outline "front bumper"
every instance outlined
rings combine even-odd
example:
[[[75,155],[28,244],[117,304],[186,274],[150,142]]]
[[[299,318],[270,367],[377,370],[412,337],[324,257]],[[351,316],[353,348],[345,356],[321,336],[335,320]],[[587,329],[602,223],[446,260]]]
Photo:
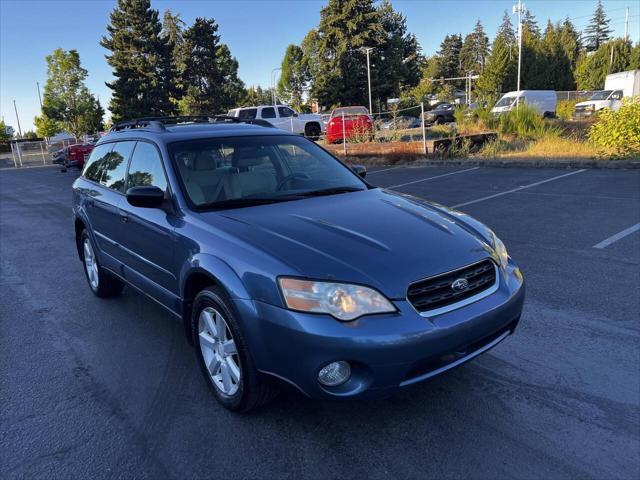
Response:
[[[594,116],[596,112],[598,111],[589,109],[590,110],[575,110],[573,113],[572,118],[575,119],[590,118]]]
[[[429,378],[461,364],[498,344],[515,330],[521,315],[524,299],[524,285],[522,276],[515,264],[510,264],[506,270],[500,269],[499,284],[496,292],[478,301],[455,310],[430,318],[420,316],[406,300],[393,301],[398,309],[397,313],[363,317],[351,322],[340,322],[329,316],[300,313],[252,300],[234,300],[243,321],[243,329],[257,368],[264,373],[273,375],[293,385],[311,398],[378,397],[388,395],[397,389]],[[323,387],[317,380],[318,371],[328,363],[344,359],[352,365],[352,377],[344,384],[334,388]]]

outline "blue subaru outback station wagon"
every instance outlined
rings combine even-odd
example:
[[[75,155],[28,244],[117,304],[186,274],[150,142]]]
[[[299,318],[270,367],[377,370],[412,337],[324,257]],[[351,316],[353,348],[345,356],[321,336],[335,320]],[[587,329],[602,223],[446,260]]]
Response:
[[[271,399],[284,381],[313,398],[348,398],[381,396],[444,372],[494,347],[514,331],[520,319],[524,297],[523,277],[502,243],[489,228],[465,214],[424,200],[375,187],[364,181],[365,168],[349,168],[311,140],[279,130],[223,117],[168,117],[119,123],[97,144],[73,188],[73,214],[78,252],[91,290],[99,297],[118,295],[126,284],[143,293],[183,322],[187,338],[194,346],[198,362],[215,398],[230,410],[247,411]]]

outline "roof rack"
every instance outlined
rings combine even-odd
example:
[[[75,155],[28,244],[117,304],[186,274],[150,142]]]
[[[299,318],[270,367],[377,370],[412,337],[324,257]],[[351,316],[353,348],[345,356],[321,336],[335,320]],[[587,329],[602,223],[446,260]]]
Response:
[[[184,116],[171,116],[145,117],[126,121],[118,122],[111,127],[110,132],[116,132],[134,129],[144,129],[154,131],[166,131],[165,125],[204,123],[212,124],[219,123],[243,123],[257,125],[270,128],[275,128],[272,124],[264,120],[258,119],[243,119],[226,115],[214,115],[210,116],[198,115],[188,115]]]

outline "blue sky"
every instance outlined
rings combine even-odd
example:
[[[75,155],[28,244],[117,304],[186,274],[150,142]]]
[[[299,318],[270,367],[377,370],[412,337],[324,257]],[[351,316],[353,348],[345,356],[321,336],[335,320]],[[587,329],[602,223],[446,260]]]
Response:
[[[44,57],[58,47],[78,50],[84,67],[89,71],[87,85],[107,108],[110,92],[103,82],[111,80],[111,71],[104,57],[106,51],[98,44],[108,22],[109,14],[116,4],[114,0],[0,0],[0,114],[9,125],[16,127],[13,99],[17,103],[22,131],[33,129],[33,117],[39,113],[36,81],[42,86],[46,80],[46,65]],[[288,43],[299,43],[308,31],[319,23],[319,11],[326,1],[310,0],[152,0],[152,6],[162,13],[166,8],[179,13],[188,24],[198,16],[212,17],[219,23],[222,40],[230,46],[233,55],[238,59],[240,76],[246,84],[268,86],[271,69],[279,65]],[[492,38],[505,10],[510,10],[515,0],[392,0],[395,9],[407,15],[408,29],[416,34],[425,54],[433,54],[447,33],[468,33],[479,18]],[[530,0],[525,2],[543,27],[548,17],[554,21],[569,17],[580,28],[587,24],[596,4],[596,0]],[[630,6],[630,34],[633,41],[640,40],[640,5],[638,0],[604,0],[604,6],[616,34],[623,35],[625,7]]]

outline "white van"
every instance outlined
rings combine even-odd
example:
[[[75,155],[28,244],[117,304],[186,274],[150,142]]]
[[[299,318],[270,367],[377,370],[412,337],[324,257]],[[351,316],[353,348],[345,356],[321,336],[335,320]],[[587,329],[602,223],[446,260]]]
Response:
[[[640,70],[627,71],[611,74],[606,76],[604,90],[596,92],[591,96],[589,100],[577,103],[573,114],[574,118],[588,117],[605,108],[608,108],[614,111],[619,109],[622,104],[622,98],[627,97],[640,96]]]
[[[556,112],[557,98],[556,92],[552,90],[521,90],[519,93],[519,102],[524,103],[536,109],[544,117],[554,117]],[[504,94],[491,110],[495,114],[500,114],[516,108],[516,100],[518,97],[518,92],[515,91]]]

